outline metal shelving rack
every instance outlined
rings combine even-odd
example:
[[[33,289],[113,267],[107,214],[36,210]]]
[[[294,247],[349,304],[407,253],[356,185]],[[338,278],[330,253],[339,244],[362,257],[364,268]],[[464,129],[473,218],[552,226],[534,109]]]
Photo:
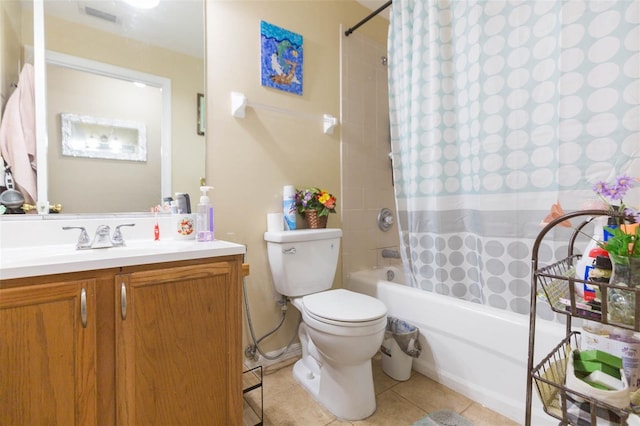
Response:
[[[243,372],[243,426],[263,426],[263,369],[261,365],[252,368],[248,369]]]
[[[580,419],[581,422],[587,422],[592,425],[598,425],[599,414],[604,410],[619,416],[621,425],[626,423],[630,410],[616,408],[594,398],[571,389],[565,386],[566,369],[571,350],[580,348],[580,333],[572,330],[572,318],[576,317],[607,324],[607,290],[613,288],[629,291],[629,287],[625,287],[576,279],[574,267],[582,255],[574,253],[574,245],[578,236],[583,235],[582,229],[598,216],[611,216],[624,219],[624,214],[605,210],[584,210],[566,214],[551,221],[539,232],[532,249],[532,274],[530,304],[530,317],[527,372],[527,388],[525,425],[530,426],[534,387],[543,404],[544,411],[549,415],[559,420],[561,425],[577,425],[577,418],[567,413],[568,398],[581,398],[588,403],[590,419]],[[540,289],[553,311],[566,316],[566,336],[550,353],[536,364],[534,358],[536,315],[536,307]],[[541,267],[538,262],[538,253],[545,236],[561,223],[576,218],[581,218],[582,222],[574,230],[569,240],[567,257],[553,264]],[[574,289],[574,283],[587,283],[600,289],[601,299],[601,311],[599,319],[592,312],[586,312],[577,307],[577,296]],[[640,303],[635,304],[635,323],[634,327],[615,324],[615,326],[636,331],[640,331]],[[560,302],[560,297],[569,300],[569,305]],[[635,289],[636,300],[640,301],[638,294],[640,289]]]

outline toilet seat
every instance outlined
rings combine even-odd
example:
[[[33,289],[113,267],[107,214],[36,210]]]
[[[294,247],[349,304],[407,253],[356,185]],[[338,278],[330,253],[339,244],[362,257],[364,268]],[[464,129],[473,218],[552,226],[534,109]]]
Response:
[[[361,327],[376,324],[386,319],[387,307],[380,301],[370,296],[342,289],[336,289],[309,295],[302,297],[302,305],[304,313],[315,320],[323,323],[328,324],[346,327]]]

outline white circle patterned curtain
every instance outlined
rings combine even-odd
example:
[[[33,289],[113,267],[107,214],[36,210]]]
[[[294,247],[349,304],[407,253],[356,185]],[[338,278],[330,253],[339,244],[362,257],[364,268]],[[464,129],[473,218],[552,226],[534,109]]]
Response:
[[[580,209],[584,202],[595,197],[591,186],[598,180],[610,180],[622,174],[640,177],[640,1],[506,1],[394,0],[388,41],[391,130],[396,195],[405,265],[416,287],[522,313],[528,313],[530,281],[530,248],[539,228],[539,224],[554,203],[559,202],[566,211]],[[545,247],[544,255],[551,261],[563,247]]]

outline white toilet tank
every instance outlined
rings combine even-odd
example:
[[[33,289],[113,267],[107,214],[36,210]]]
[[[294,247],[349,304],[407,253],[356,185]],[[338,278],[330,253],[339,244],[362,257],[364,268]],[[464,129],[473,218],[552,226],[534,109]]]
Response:
[[[267,242],[268,259],[275,287],[278,293],[292,297],[301,296],[326,290],[331,288],[337,266],[342,230],[334,228],[326,229],[307,229],[291,231],[265,232],[264,238]]]

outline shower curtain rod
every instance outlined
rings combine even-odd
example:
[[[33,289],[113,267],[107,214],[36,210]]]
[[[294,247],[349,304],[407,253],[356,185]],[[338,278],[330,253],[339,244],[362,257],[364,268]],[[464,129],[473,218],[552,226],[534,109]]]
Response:
[[[351,34],[358,28],[365,23],[377,15],[392,4],[392,0],[389,0],[384,4],[376,10],[367,16],[355,25],[347,30],[345,32],[345,36],[348,36],[347,37]]]

